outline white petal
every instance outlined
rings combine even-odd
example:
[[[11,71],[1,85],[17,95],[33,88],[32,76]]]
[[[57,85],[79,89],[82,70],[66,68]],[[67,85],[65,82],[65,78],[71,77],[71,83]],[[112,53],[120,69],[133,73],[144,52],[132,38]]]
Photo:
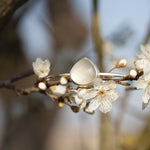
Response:
[[[79,98],[80,97],[83,98],[85,93],[86,93],[87,89],[78,88],[80,89],[77,90],[77,94]]]
[[[83,99],[78,97],[78,95],[75,95],[75,103],[79,105],[80,104],[83,102]]]
[[[96,90],[92,90],[87,92],[86,92],[84,96],[83,95],[84,99],[86,99],[87,100],[93,98],[97,95],[97,91]]]
[[[141,45],[141,50],[144,55],[145,55],[145,57],[150,59],[150,47],[147,43],[147,45]]]
[[[145,89],[147,85],[147,83],[143,78],[139,78],[136,82],[136,85],[137,89]]]
[[[35,62],[32,63],[34,72],[39,78],[43,78],[47,76],[49,74],[50,70],[50,63],[48,59],[47,58],[44,62],[42,59],[38,58],[37,58]]]
[[[78,91],[77,95],[81,98],[87,100],[93,98],[97,95],[97,91],[94,89],[82,89]]]
[[[108,100],[104,101],[101,101],[100,104],[99,109],[101,112],[106,113],[112,110],[112,103]]]
[[[53,94],[57,96],[61,96],[65,94],[66,90],[66,86],[58,85],[54,87],[52,91]]]
[[[143,54],[147,57],[147,53],[146,49],[144,45],[141,45],[140,47]]]
[[[80,105],[80,109],[84,108],[86,105],[86,101],[82,102]]]
[[[36,61],[37,64],[40,64],[44,61],[40,58],[37,58]]]
[[[102,79],[98,78],[97,77],[94,81],[94,88],[96,89],[100,89],[103,84],[104,81]]]
[[[103,85],[106,91],[107,90],[111,90],[116,88],[116,84],[115,81],[111,80],[109,81],[105,81],[104,85]]]
[[[143,44],[142,46],[141,44],[140,49],[144,55],[145,52],[146,54],[146,50]]]
[[[145,81],[150,80],[150,62],[149,61],[145,61],[144,70],[143,69],[144,73],[144,77]]]
[[[107,91],[106,99],[112,102],[116,100],[119,96],[117,92],[114,90],[109,90],[111,91]]]
[[[137,53],[136,56],[140,59],[145,59],[146,58],[143,53]]]
[[[146,50],[150,57],[150,45],[148,44],[146,44],[145,47]]]
[[[143,98],[143,103],[148,104],[150,99],[150,86],[147,86],[143,94],[142,100]]]
[[[111,80],[112,81],[105,81],[99,78],[97,78],[94,82],[94,88],[96,89],[100,89],[109,90],[117,88],[116,87],[116,83],[115,82]]]
[[[93,112],[94,111],[99,107],[100,103],[101,97],[97,96],[99,97],[94,98],[89,104],[89,105],[86,110],[89,112]]]
[[[139,59],[141,60],[137,60],[136,63],[136,68],[141,71],[143,71],[145,63],[145,59]]]

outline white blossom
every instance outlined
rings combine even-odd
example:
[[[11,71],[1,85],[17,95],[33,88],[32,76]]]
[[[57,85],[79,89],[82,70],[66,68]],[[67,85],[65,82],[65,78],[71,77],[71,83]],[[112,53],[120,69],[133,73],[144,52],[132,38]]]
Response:
[[[86,100],[90,99],[96,96],[97,95],[97,91],[93,89],[89,89],[79,88],[76,92],[75,99],[75,103],[81,106],[80,107],[80,108],[84,108],[86,105]]]
[[[150,80],[146,81],[146,80],[143,79],[145,78],[139,78],[136,83],[137,90],[138,89],[144,89],[144,92],[142,97],[143,105],[143,109],[147,106],[150,100]]]
[[[99,106],[99,110],[104,113],[106,113],[110,111],[111,111],[112,107],[112,103],[108,100],[104,100],[106,101],[102,101]]]
[[[147,45],[141,45],[141,49],[142,53],[144,56],[141,56],[144,58],[145,57],[150,59],[150,45],[146,44]]]
[[[136,82],[136,85],[137,89],[145,89],[147,85],[147,83],[143,78],[139,78]]]
[[[143,104],[143,108],[145,108],[148,104],[150,100],[150,46],[148,45],[144,45],[146,46],[141,45],[141,53],[140,53],[137,55],[139,59],[137,60],[135,64],[136,64],[136,68],[140,71],[143,71],[143,77],[141,77],[137,80],[136,85],[137,89],[144,89],[144,92],[142,98]]]
[[[136,67],[139,71],[143,71],[145,63],[145,59],[140,59],[136,61]]]
[[[96,79],[94,82],[94,89],[98,90],[97,91],[97,94],[89,104],[89,105],[86,109],[86,111],[91,112],[95,111],[98,107],[101,112],[106,113],[110,111],[111,111],[112,107],[112,102],[116,100],[118,97],[118,95],[116,91],[115,92],[116,87],[116,83],[113,81],[105,81],[101,79]]]
[[[89,99],[92,99],[88,106],[88,107],[85,108],[85,111],[90,113],[94,111],[95,111],[98,107],[101,112],[106,113],[110,111],[111,111],[112,107],[112,102],[116,100],[118,97],[118,95],[116,91],[115,92],[116,87],[116,83],[113,81],[105,81],[101,79],[97,78],[94,82],[93,88],[89,89],[80,89],[78,90],[76,95],[75,96],[75,100],[76,104],[79,104],[81,108],[86,105],[86,101]]]
[[[150,66],[149,68],[150,64],[150,46],[148,45],[144,45],[146,46],[141,45],[141,53],[137,54],[138,58],[139,58],[135,63],[136,67],[139,71],[143,71],[144,76],[144,80],[146,80],[146,81],[150,79]]]
[[[51,86],[50,89],[54,95],[59,96],[61,96],[65,94],[66,92],[66,86],[60,85],[54,85],[56,86]]]
[[[50,70],[50,65],[51,65],[48,59],[44,60],[44,62],[41,58],[37,58],[35,62],[32,63],[33,68],[34,72],[39,78],[43,78],[47,76],[49,74]]]

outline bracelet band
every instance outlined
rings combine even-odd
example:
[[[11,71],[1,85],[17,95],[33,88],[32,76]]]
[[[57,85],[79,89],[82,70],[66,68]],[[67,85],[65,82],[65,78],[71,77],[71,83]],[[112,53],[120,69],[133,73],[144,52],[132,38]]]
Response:
[[[125,77],[127,76],[123,74],[109,73],[105,73],[99,72],[101,73],[98,73],[99,78],[100,76],[107,77]],[[53,74],[48,76],[47,79],[52,78],[65,76],[63,77],[70,77],[70,73],[65,73],[61,74]]]

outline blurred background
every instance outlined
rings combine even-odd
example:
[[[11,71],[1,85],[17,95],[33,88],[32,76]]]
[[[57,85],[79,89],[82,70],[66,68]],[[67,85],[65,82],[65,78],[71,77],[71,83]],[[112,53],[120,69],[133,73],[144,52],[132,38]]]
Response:
[[[123,73],[127,73],[128,69],[133,67],[132,61],[136,58],[136,54],[139,50],[139,45],[149,43],[150,35],[150,0],[112,0],[44,0],[29,0],[16,10],[12,17],[0,31],[0,79],[8,78],[16,74],[32,68],[32,63],[38,57],[44,59],[48,58],[52,63],[51,73],[59,73],[68,72],[76,61],[83,57],[88,57],[98,66],[102,72],[111,69],[119,59],[123,58],[127,59],[128,63],[127,69],[117,70],[117,72]],[[40,94],[33,94],[26,96],[17,96],[14,91],[6,89],[0,89],[0,149],[5,150],[92,150],[150,150],[150,105],[142,112],[142,95],[143,91],[138,90],[128,91],[122,86],[118,86],[118,91],[120,95],[119,99],[113,103],[113,110],[107,115],[101,114],[98,109],[92,116],[81,111],[75,114],[69,107],[58,108],[57,103],[53,102],[50,98]],[[35,80],[32,77],[15,83],[21,86],[26,87],[33,85]],[[135,84],[133,81],[132,85],[134,88]]]

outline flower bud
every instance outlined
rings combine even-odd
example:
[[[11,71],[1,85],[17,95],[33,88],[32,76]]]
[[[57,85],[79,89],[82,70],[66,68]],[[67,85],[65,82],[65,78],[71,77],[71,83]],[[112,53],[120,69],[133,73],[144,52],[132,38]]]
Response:
[[[129,72],[130,77],[135,78],[137,75],[137,73],[136,69],[131,69]]]
[[[41,90],[46,90],[47,88],[46,84],[43,82],[39,82],[38,84],[38,88]]]
[[[68,80],[64,77],[62,77],[60,78],[60,82],[62,85],[66,85],[68,82]]]
[[[40,78],[44,78],[49,74],[50,70],[51,63],[50,63],[48,59],[44,60],[44,62],[41,58],[37,58],[35,62],[32,63],[34,73]]]
[[[69,100],[66,96],[64,99],[65,102],[68,102]]]
[[[73,112],[78,113],[80,110],[81,109],[77,106],[72,106],[70,107]]]
[[[58,105],[58,107],[62,108],[64,105],[62,102],[59,102]]]
[[[117,62],[116,67],[117,68],[126,67],[127,62],[126,59],[121,59]]]
[[[55,86],[51,86],[50,89],[53,94],[57,96],[61,96],[65,94],[66,92],[66,86],[58,85],[53,85]]]

